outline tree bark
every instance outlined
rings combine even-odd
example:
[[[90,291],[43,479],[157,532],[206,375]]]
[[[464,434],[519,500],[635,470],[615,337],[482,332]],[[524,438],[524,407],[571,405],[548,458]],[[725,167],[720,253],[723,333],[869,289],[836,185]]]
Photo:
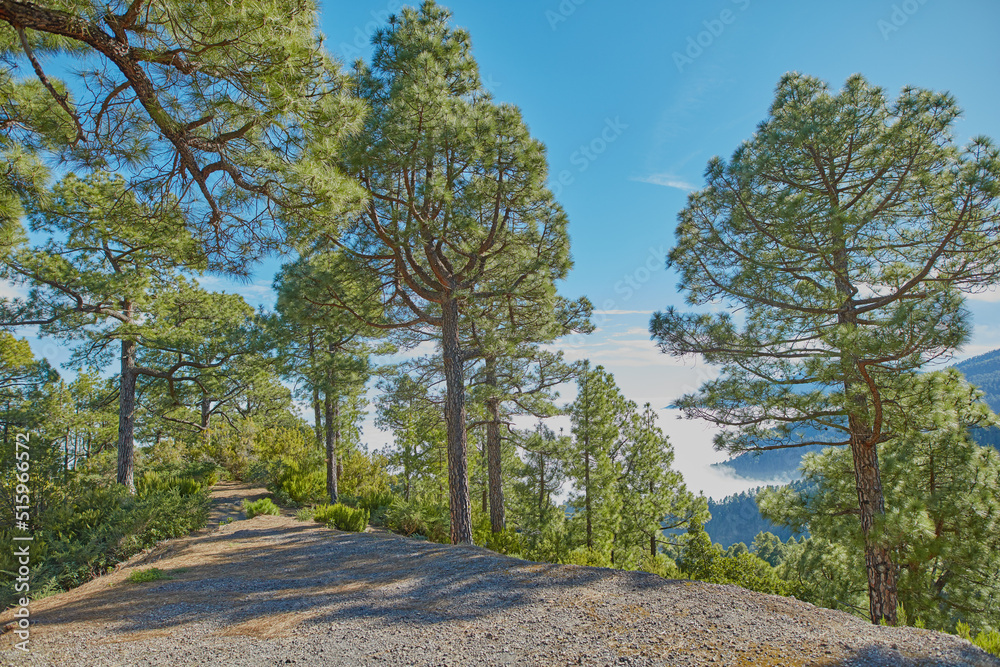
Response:
[[[880,536],[872,533],[877,517],[885,515],[885,501],[881,481],[877,452],[877,441],[867,421],[868,401],[864,393],[868,389],[861,387],[861,367],[855,355],[842,350],[842,366],[844,373],[844,391],[849,404],[853,404],[848,420],[861,526],[864,539],[871,621],[875,624],[886,623],[896,626],[898,600],[896,567],[887,549],[879,543]],[[849,279],[847,251],[844,239],[837,239],[838,248],[834,256],[834,262],[839,274],[835,280],[838,292],[846,299],[838,318],[838,323],[858,327],[858,321],[854,296],[857,292]]]
[[[334,413],[333,398],[331,394],[331,390],[327,388],[324,401],[325,423],[325,439],[326,479],[327,491],[330,503],[333,504],[337,502],[338,496],[336,468],[336,459]]]
[[[136,353],[137,345],[134,340],[122,339],[121,344],[121,363],[120,384],[117,483],[124,485],[130,494],[135,494],[134,473],[134,432],[136,384],[137,377],[136,366]],[[124,309],[131,320],[132,303],[126,303]]]
[[[442,346],[446,385],[446,397],[445,410],[447,429],[449,496],[451,527],[451,540],[453,544],[472,544],[472,532],[471,505],[468,477],[466,417],[463,358],[459,333],[459,303],[451,297],[442,302]]]
[[[324,438],[322,414],[322,403],[320,399],[319,388],[317,383],[313,380],[312,385],[312,405],[314,413],[314,429],[317,446],[324,447]],[[314,336],[314,332],[310,328],[309,337],[309,361],[311,369],[316,367],[316,360]]]
[[[856,417],[850,416],[851,446],[859,504],[861,525],[865,544],[865,559],[868,581],[871,622],[878,624],[883,621],[896,626],[898,600],[896,567],[888,550],[878,543],[878,536],[872,534],[876,518],[885,514],[884,496],[880,476],[876,445],[870,442],[871,433],[866,424]]]
[[[586,542],[588,549],[593,548],[592,533],[592,510],[591,506],[590,459],[589,442],[587,443],[588,449],[584,452],[585,460],[585,500],[586,522],[586,532],[587,538]]]
[[[502,480],[502,458],[500,428],[500,399],[494,395],[487,399],[486,404],[489,420],[486,426],[486,445],[491,529],[493,533],[498,533],[503,531],[505,527],[505,501]],[[496,360],[491,358],[486,360],[486,375],[485,382],[495,392],[498,385],[496,374]]]

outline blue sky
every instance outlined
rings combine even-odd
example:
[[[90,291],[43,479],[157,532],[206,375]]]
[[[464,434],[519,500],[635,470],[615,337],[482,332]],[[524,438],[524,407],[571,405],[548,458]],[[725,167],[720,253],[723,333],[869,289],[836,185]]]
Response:
[[[711,376],[711,370],[693,361],[682,363],[657,352],[647,333],[650,313],[669,305],[684,306],[676,289],[677,277],[663,269],[663,256],[672,245],[677,212],[684,206],[688,191],[701,187],[704,166],[713,155],[729,156],[767,114],[776,84],[786,71],[799,71],[824,79],[835,89],[856,72],[895,96],[906,85],[952,92],[965,112],[956,129],[960,143],[981,133],[999,140],[1000,2],[950,0],[803,2],[764,2],[760,0],[613,3],[599,0],[514,0],[501,3],[457,0],[443,3],[453,11],[453,23],[469,30],[482,78],[498,100],[519,105],[533,135],[547,145],[552,187],[569,216],[575,267],[561,291],[568,296],[588,295],[598,309],[599,330],[587,339],[566,341],[568,355],[606,365],[630,399],[662,407]],[[320,11],[328,48],[348,63],[369,56],[368,37],[404,3],[327,0]],[[664,410],[661,424],[676,446],[677,464],[693,488],[716,496],[753,486],[720,477],[706,466],[722,457],[711,449],[712,430],[700,423],[677,420]],[[993,293],[969,302],[977,329],[960,358],[1000,347],[1000,295]]]
[[[469,30],[483,79],[499,101],[518,104],[534,136],[547,145],[552,187],[569,216],[575,268],[560,290],[568,297],[588,296],[598,309],[598,331],[588,338],[564,341],[568,356],[606,365],[629,398],[661,408],[710,377],[712,370],[691,360],[684,364],[657,352],[647,333],[650,314],[669,305],[684,306],[676,289],[677,277],[664,270],[663,259],[672,244],[676,217],[690,190],[701,187],[704,166],[715,154],[728,157],[766,115],[779,77],[792,70],[818,76],[838,89],[849,75],[859,72],[894,95],[906,84],[951,92],[966,112],[956,127],[960,142],[982,133],[999,140],[1000,2],[961,0],[782,2],[730,0],[615,3],[599,0],[511,0],[501,3],[457,0],[443,3],[453,11],[453,23]],[[348,63],[370,55],[370,34],[404,4],[397,1],[327,0],[320,9],[327,48]],[[667,410],[661,423],[675,445],[678,465],[693,488],[716,496],[753,486],[721,478],[706,466],[722,457],[710,447],[712,431],[700,423],[675,420]],[[995,291],[969,302],[977,329],[960,358],[1000,347],[1000,296]],[[278,260],[263,263],[251,284],[234,285],[216,277],[204,281],[206,287],[241,292],[254,304],[272,305],[270,285]],[[32,342],[37,355],[62,360],[66,352],[51,340]],[[378,446],[387,439],[369,424],[364,433],[370,445]]]

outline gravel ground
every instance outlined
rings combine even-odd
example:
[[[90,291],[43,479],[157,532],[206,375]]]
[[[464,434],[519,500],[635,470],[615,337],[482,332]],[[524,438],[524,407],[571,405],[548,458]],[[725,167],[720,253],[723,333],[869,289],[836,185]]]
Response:
[[[31,603],[30,654],[15,650],[12,632],[0,637],[0,663],[7,665],[109,666],[254,665],[434,666],[455,665],[927,665],[1000,666],[999,661],[957,637],[909,628],[878,628],[851,616],[786,598],[755,593],[736,587],[663,579],[651,574],[526,562],[478,548],[436,545],[379,531],[362,534],[343,533],[285,516],[263,516],[211,528],[196,535],[165,542],[110,574],[69,592]],[[126,582],[129,572],[156,565],[170,577],[141,585]],[[219,503],[231,503],[261,490],[220,484]]]

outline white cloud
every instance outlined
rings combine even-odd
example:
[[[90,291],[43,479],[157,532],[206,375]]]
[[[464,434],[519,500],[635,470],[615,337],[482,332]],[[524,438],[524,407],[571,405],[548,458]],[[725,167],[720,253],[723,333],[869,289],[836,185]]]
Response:
[[[668,173],[662,173],[658,174],[654,174],[644,177],[638,177],[631,180],[678,189],[688,192],[698,189],[697,187],[680,178]]]
[[[1000,290],[995,286],[990,286],[984,292],[972,293],[967,295],[968,300],[990,303],[1000,303]]]
[[[0,282],[0,298],[11,299],[27,297],[28,290],[23,286],[16,285],[8,281],[4,280]]]
[[[650,310],[594,310],[593,313],[597,315],[644,315],[648,316],[653,314],[656,311]]]

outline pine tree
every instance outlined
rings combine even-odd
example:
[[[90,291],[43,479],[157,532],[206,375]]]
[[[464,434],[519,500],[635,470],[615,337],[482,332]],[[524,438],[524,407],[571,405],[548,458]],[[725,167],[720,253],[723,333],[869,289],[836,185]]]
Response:
[[[463,344],[462,334],[477,303],[536,299],[535,275],[559,275],[569,268],[569,250],[565,216],[545,188],[546,168],[543,145],[531,138],[517,108],[493,103],[480,81],[467,33],[448,27],[449,13],[429,0],[418,10],[406,10],[375,36],[375,53],[371,67],[360,67],[356,75],[358,95],[370,105],[364,131],[346,149],[340,167],[362,185],[368,198],[361,212],[346,219],[343,235],[326,238],[354,268],[345,267],[331,288],[341,287],[340,305],[358,314],[352,291],[380,303],[381,320],[365,320],[377,327],[406,329],[439,343],[447,389],[444,409],[448,431],[449,499],[452,542],[469,543],[472,539],[467,446],[466,365],[482,353]]]
[[[998,419],[981,400],[982,393],[965,383],[957,369],[908,377],[886,392],[886,421],[899,436],[883,444],[881,469],[888,510],[884,520],[887,543],[895,562],[900,563],[898,598],[911,620],[919,619],[930,627],[950,631],[959,620],[979,627],[995,627],[1000,620],[1000,459],[994,449],[975,445],[969,429],[998,424]],[[766,491],[761,497],[761,507],[771,519],[790,525],[809,528],[810,537],[786,566],[807,583],[818,569],[828,575],[810,586],[816,602],[835,607],[861,603],[865,584],[858,568],[863,537],[854,519],[851,452],[833,448],[803,460],[804,488]]]
[[[618,485],[622,522],[615,540],[615,549],[627,554],[632,549],[648,549],[649,556],[656,557],[660,544],[665,543],[663,530],[676,530],[687,526],[693,518],[707,519],[704,499],[697,498],[685,488],[682,475],[671,467],[674,459],[673,447],[656,424],[657,415],[648,402],[641,413],[634,412],[626,426],[626,441],[618,456],[620,460]]]
[[[0,51],[19,73],[23,69],[31,79],[0,78],[0,86],[9,92],[0,125],[0,144],[9,155],[23,147],[17,170],[36,175],[35,166],[51,163],[83,173],[95,168],[113,170],[126,179],[133,196],[170,217],[180,215],[195,237],[204,243],[216,266],[245,275],[249,261],[282,240],[283,230],[276,220],[293,222],[295,211],[320,206],[332,210],[357,195],[348,179],[324,166],[341,135],[355,128],[362,109],[343,92],[344,81],[333,61],[321,50],[316,30],[317,6],[308,0],[268,0],[252,3],[183,0],[81,1],[45,4],[4,0],[0,4]],[[80,68],[58,67],[69,58],[85,63]],[[322,146],[305,142],[322,128]],[[49,71],[50,56],[62,56]],[[36,178],[22,182],[29,190]]]
[[[338,494],[338,454],[341,438],[349,423],[352,427],[360,415],[359,411],[347,409],[362,400],[365,385],[371,374],[369,356],[374,350],[368,339],[380,333],[343,310],[325,305],[324,286],[330,278],[321,263],[325,256],[321,254],[284,265],[274,281],[278,292],[277,308],[280,318],[275,322],[287,374],[306,383],[311,391],[318,439],[322,440],[326,459],[327,493],[331,504],[336,503]]]
[[[716,447],[734,452],[818,444],[841,444],[851,448],[873,623],[896,621],[898,571],[879,526],[887,510],[879,468],[878,447],[896,436],[885,424],[883,390],[899,376],[951,351],[968,338],[969,326],[961,295],[996,279],[1000,266],[997,195],[1000,191],[1000,160],[991,141],[978,137],[962,150],[953,145],[950,129],[959,111],[951,96],[908,87],[894,103],[859,76],[851,77],[840,94],[831,94],[820,80],[791,73],[780,82],[770,115],[727,162],[717,158],[707,166],[708,187],[691,195],[678,220],[677,243],[667,262],[680,272],[690,305],[726,304],[720,315],[682,314],[673,309],[655,315],[650,326],[663,351],[677,355],[702,354],[708,362],[722,365],[722,375],[677,403],[689,417],[701,417],[730,428],[716,439]],[[822,433],[817,439],[802,440],[793,435],[801,425]]]
[[[579,393],[570,408],[574,438],[572,447],[568,453],[570,457],[568,471],[580,495],[574,503],[582,514],[586,548],[602,553],[609,551],[622,521],[618,482],[620,472],[616,465],[618,451],[624,444],[624,430],[636,406],[620,393],[611,375],[601,366],[591,369],[588,361],[580,366],[577,384]]]

